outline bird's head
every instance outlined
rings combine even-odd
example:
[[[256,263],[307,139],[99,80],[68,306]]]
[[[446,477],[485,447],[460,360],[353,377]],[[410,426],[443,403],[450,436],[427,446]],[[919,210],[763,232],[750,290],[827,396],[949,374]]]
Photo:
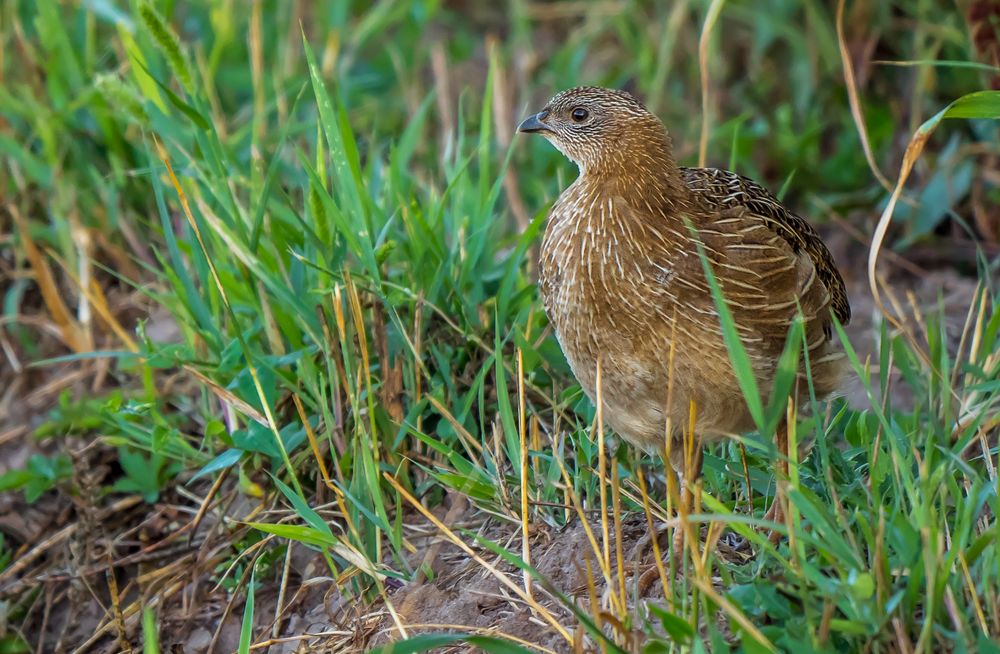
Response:
[[[518,127],[519,132],[541,134],[585,172],[612,173],[625,170],[646,158],[670,158],[670,146],[663,124],[628,92],[597,87],[578,87],[564,91],[553,97],[541,111],[526,118]]]

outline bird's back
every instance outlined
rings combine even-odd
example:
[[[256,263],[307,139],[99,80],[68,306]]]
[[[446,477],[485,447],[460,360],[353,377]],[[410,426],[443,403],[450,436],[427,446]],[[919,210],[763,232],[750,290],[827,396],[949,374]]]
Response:
[[[681,173],[687,187],[700,198],[702,202],[718,211],[735,208],[742,208],[787,242],[795,253],[806,252],[816,269],[818,277],[830,294],[833,313],[842,324],[849,324],[851,313],[844,282],[828,249],[817,232],[809,222],[789,210],[766,189],[747,177],[726,170],[711,168],[682,168]]]
[[[762,394],[767,397],[790,326],[798,314],[803,317],[815,390],[822,397],[836,390],[844,367],[833,340],[832,316],[845,323],[849,317],[843,283],[824,244],[812,227],[751,181],[724,170],[689,168],[680,171],[688,192],[661,204],[641,195],[633,196],[584,176],[566,191],[553,208],[543,244],[540,286],[546,309],[577,379],[592,398],[596,397],[596,361],[601,360],[604,397],[611,424],[628,439],[644,446],[662,440],[667,385],[675,389],[673,405],[667,410],[675,425],[684,424],[691,401],[696,403],[700,430],[709,435],[750,430],[753,426],[722,337],[719,319],[698,251],[700,241],[725,297],[753,365]],[[671,342],[675,353],[673,371],[667,367]]]

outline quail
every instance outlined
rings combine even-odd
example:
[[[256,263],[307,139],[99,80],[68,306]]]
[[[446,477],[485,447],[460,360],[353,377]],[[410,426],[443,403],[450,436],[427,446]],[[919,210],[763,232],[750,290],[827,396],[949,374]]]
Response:
[[[541,135],[578,166],[579,175],[552,206],[540,251],[539,290],[548,318],[574,375],[591,400],[597,401],[599,380],[604,421],[624,439],[648,451],[663,453],[671,439],[670,462],[681,478],[682,500],[700,471],[700,446],[685,466],[682,434],[691,427],[701,443],[754,430],[755,424],[732,366],[699,246],[714,273],[752,367],[762,401],[767,402],[791,325],[800,316],[814,392],[823,398],[837,391],[847,366],[834,333],[834,319],[846,325],[851,315],[845,286],[830,253],[813,227],[753,180],[723,169],[678,166],[674,158],[671,140],[662,122],[628,92],[594,87],[580,87],[561,92],[520,124],[517,131]],[[774,435],[787,469],[787,426],[782,424]],[[781,521],[781,508],[776,500],[766,517]],[[798,401],[808,400],[807,386],[797,384]]]

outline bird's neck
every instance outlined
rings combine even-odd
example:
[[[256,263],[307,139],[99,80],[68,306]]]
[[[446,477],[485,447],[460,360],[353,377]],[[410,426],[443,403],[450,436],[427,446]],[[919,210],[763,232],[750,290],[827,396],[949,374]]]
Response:
[[[663,209],[669,209],[685,202],[688,190],[683,181],[680,170],[673,157],[669,136],[665,132],[652,138],[647,135],[639,139],[622,138],[617,147],[602,154],[599,159],[587,165],[580,165],[581,181],[588,185],[596,184],[602,187],[605,193],[610,193],[628,200],[657,206]]]

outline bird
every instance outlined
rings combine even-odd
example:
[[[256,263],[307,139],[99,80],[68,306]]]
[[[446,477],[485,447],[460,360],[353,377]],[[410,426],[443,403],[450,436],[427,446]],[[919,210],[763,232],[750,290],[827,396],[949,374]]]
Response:
[[[763,402],[767,403],[792,324],[801,320],[814,393],[821,399],[838,393],[847,370],[843,348],[835,337],[834,320],[847,325],[851,312],[845,285],[831,254],[812,225],[751,179],[725,169],[677,165],[670,136],[662,121],[628,92],[586,85],[559,92],[541,110],[520,122],[517,132],[540,135],[578,166],[579,176],[558,196],[549,213],[539,255],[538,286],[545,312],[575,378],[592,402],[601,404],[604,423],[632,445],[666,457],[677,474],[682,504],[691,502],[691,485],[701,474],[701,445],[754,430],[757,426],[734,371],[703,259],[709,264],[746,353]],[[779,473],[787,475],[787,423],[775,429]],[[763,519],[781,523],[784,511],[776,497]],[[808,399],[808,385],[796,384],[791,394],[801,403]],[[685,432],[695,434],[698,447],[683,447]],[[683,530],[675,530],[675,551],[682,546]],[[799,378],[804,380],[804,365],[800,362]]]

